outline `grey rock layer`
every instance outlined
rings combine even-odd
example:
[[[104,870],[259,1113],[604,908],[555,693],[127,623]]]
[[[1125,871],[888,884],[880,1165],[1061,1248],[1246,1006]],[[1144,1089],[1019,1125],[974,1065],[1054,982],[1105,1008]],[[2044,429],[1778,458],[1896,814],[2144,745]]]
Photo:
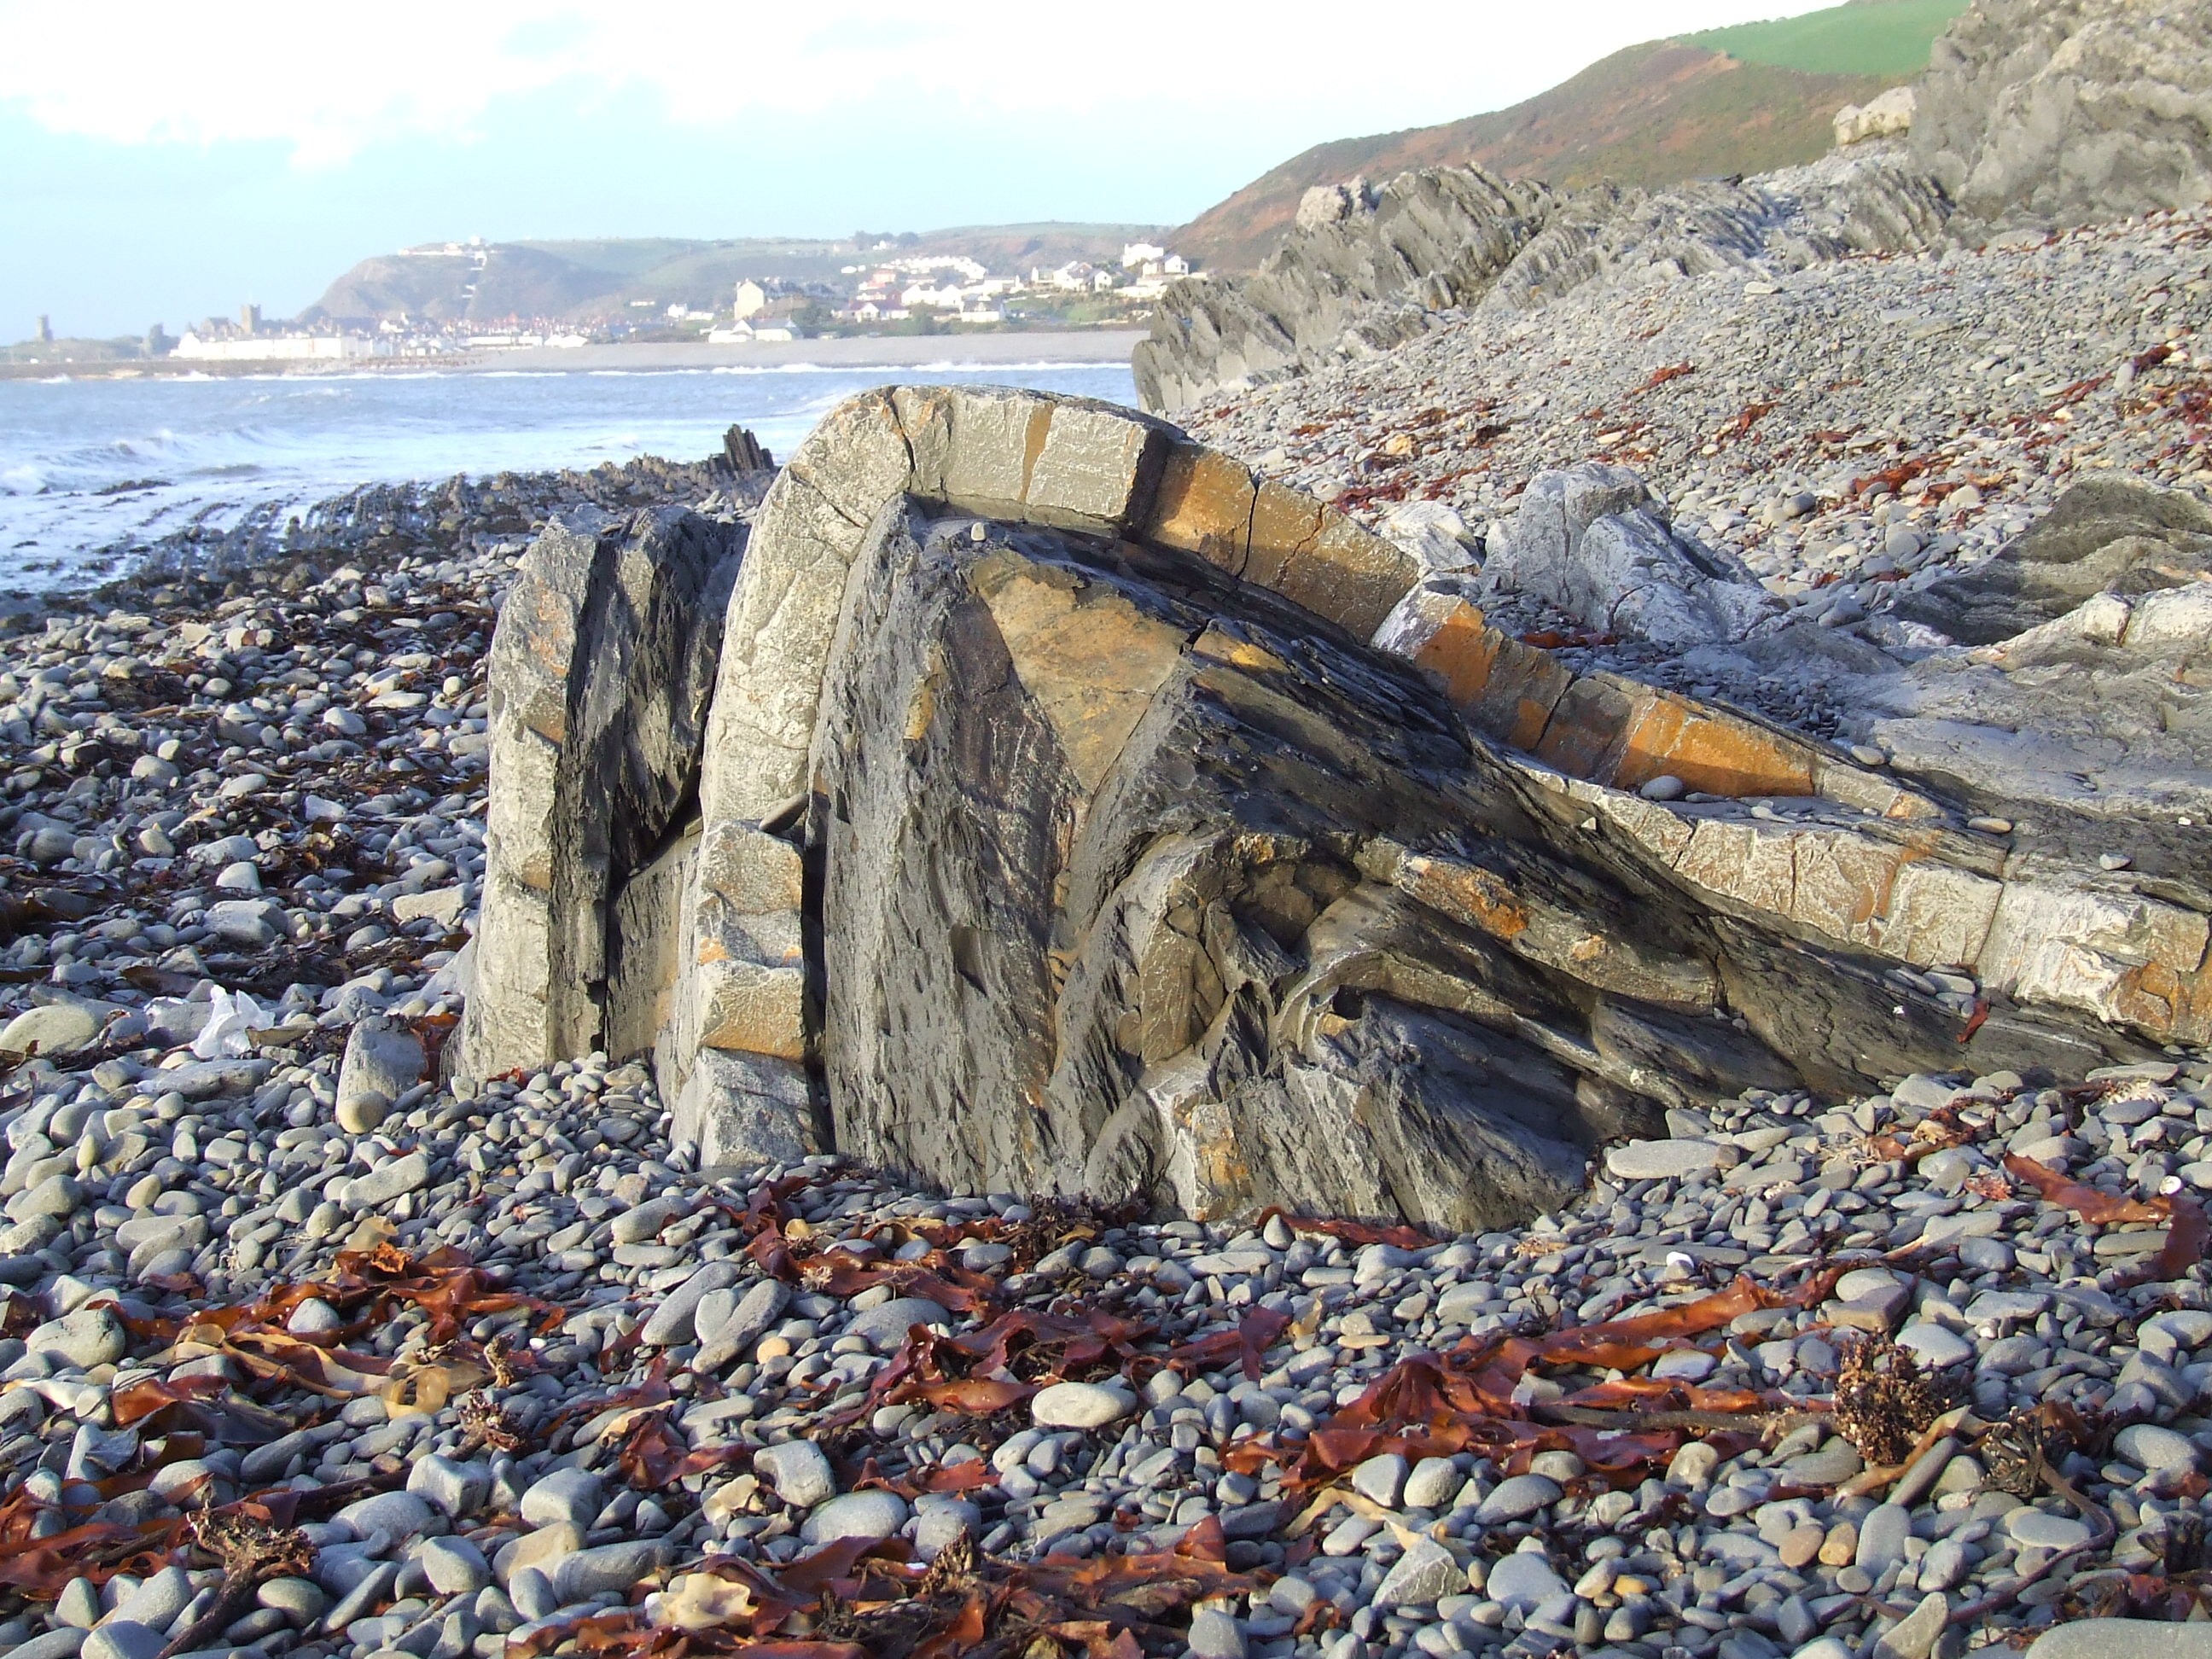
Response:
[[[2160,3],[2152,0],[1985,0],[1968,9],[1936,44],[1929,72],[1921,82],[1912,138],[1913,152],[1970,217],[2075,225],[2212,200],[2212,15],[2203,5]]]
[[[905,501],[886,509],[858,559],[816,739],[824,1011],[820,1049],[839,1149],[953,1190],[1079,1191],[1212,1215],[1269,1202],[1467,1229],[1532,1212],[1578,1187],[1595,1143],[1655,1125],[1662,1107],[1826,1074],[1874,1077],[1947,1059],[1954,1041],[1895,1017],[1893,988],[1775,924],[1686,891],[1624,845],[1577,853],[1571,800],[1547,797],[1464,729],[1434,689],[1401,665],[1197,561],[1121,544],[950,520]],[[2033,1060],[2048,1039],[2033,1026],[1994,1022],[1987,1041]],[[1711,1018],[1723,986],[1751,1030]]]
[[[2102,592],[2132,597],[2212,580],[2212,509],[2193,495],[2119,477],[2091,478],[2070,487],[2048,514],[1992,560],[1899,599],[1893,614],[1935,629],[1964,645],[1990,645],[2060,617]]]

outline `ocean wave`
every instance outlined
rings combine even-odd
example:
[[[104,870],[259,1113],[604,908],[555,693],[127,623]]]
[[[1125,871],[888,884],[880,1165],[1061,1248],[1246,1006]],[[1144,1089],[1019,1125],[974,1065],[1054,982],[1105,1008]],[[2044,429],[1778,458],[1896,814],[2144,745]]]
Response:
[[[576,364],[453,370],[437,366],[240,379],[198,374],[162,380],[72,382],[82,389],[62,398],[0,383],[0,586],[23,580],[40,587],[72,578],[26,569],[6,550],[35,538],[43,557],[71,561],[193,523],[225,530],[246,514],[299,507],[339,496],[356,486],[594,466],[643,453],[689,460],[712,452],[732,421],[753,428],[778,454],[787,453],[836,403],[870,386],[902,380],[1012,381],[1127,398],[1123,365],[1060,362],[1040,357],[1022,363],[833,364],[815,360],[595,370]],[[112,497],[98,494],[118,482],[160,477],[170,484]]]

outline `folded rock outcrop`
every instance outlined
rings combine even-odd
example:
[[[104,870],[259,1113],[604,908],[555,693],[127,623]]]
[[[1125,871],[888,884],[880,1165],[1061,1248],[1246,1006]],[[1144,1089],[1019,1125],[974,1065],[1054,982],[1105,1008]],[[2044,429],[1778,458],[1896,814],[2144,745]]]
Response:
[[[730,597],[705,726],[672,722],[661,799],[680,817],[684,743],[697,755],[697,813],[610,860],[611,903],[585,917],[561,884],[491,884],[479,943],[478,988],[501,984],[501,906],[605,939],[605,960],[641,965],[596,1040],[653,1057],[681,1134],[708,1161],[787,1157],[830,1145],[950,1188],[1093,1193],[1203,1215],[1274,1203],[1467,1228],[1541,1209],[1578,1185],[1592,1147],[1747,1085],[1856,1085],[1951,1065],[2081,1067],[2207,1035],[2203,904],[2052,854],[2019,866],[1952,800],[1747,717],[1606,674],[1582,674],[1499,631],[1413,556],[1156,422],[1103,405],[1020,392],[913,387],[856,398],[824,420],[769,491]],[[519,688],[567,662],[574,707],[594,674],[561,639],[596,602],[581,578],[562,602],[507,607],[494,672]],[[608,1005],[575,950],[549,960],[548,1007]],[[2055,994],[2045,964],[2092,952],[2112,968],[2111,995]],[[605,743],[581,728],[544,762],[556,779],[585,775]],[[494,763],[495,797],[534,775]],[[532,556],[542,581],[583,566]],[[588,1021],[547,1031],[575,1047]]]
[[[1180,282],[1171,287],[1148,340],[1139,344],[1133,362],[1139,394],[1149,409],[1187,407],[1222,386],[1260,383],[1342,355],[1378,350],[1420,330],[1425,312],[1474,303],[1540,231],[1559,206],[1559,198],[1540,184],[1509,182],[1473,166],[1407,172],[1377,187],[1360,179],[1307,191],[1292,233],[1249,280]]]

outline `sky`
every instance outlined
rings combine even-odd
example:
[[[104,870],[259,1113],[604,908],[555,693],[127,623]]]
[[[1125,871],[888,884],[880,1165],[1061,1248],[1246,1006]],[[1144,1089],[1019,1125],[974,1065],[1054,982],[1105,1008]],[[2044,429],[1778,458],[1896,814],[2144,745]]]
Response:
[[[387,0],[368,9],[234,0],[57,5],[51,0],[0,0],[0,341],[27,337],[40,313],[63,335],[138,334],[157,320],[173,331],[252,299],[272,317],[296,313],[358,258],[420,243],[470,237],[832,235],[1050,219],[1177,224],[1315,142],[1445,121],[1520,101],[1622,46],[1669,33],[1815,9],[1832,0],[1407,0],[1370,8],[1297,0],[1178,0],[1171,6],[976,6],[613,0]]]

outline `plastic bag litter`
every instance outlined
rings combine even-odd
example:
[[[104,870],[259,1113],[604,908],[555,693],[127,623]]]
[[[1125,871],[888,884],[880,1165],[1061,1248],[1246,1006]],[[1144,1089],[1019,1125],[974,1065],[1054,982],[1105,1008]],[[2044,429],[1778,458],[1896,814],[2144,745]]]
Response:
[[[217,986],[211,993],[210,1018],[191,1045],[193,1054],[201,1060],[242,1057],[251,1053],[253,1046],[249,1032],[270,1024],[266,1013],[248,993],[234,993]]]

